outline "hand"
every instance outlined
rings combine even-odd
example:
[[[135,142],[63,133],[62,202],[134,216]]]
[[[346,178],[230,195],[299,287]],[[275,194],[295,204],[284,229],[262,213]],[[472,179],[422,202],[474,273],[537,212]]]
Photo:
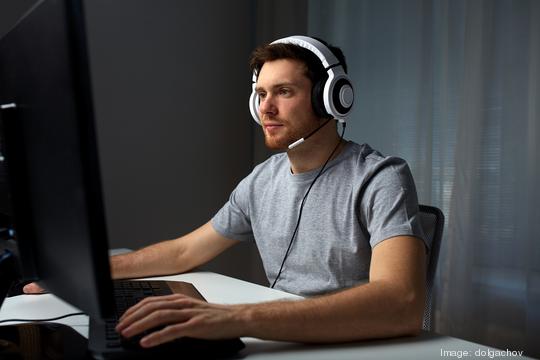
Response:
[[[39,294],[46,293],[47,291],[39,286],[37,283],[33,282],[28,284],[23,287],[23,292],[26,294]]]
[[[238,337],[243,335],[242,316],[242,307],[238,305],[222,305],[212,304],[180,294],[175,294],[164,296],[150,297],[146,298],[126,311],[120,319],[116,329],[120,333],[126,337],[130,337],[150,329],[161,327],[161,329],[157,330],[142,338],[139,344],[143,347],[151,347],[185,336],[204,339],[221,339]]]

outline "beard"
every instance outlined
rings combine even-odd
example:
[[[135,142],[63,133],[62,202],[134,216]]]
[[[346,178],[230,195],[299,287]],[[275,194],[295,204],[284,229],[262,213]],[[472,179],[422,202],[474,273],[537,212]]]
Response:
[[[279,137],[268,135],[265,131],[264,135],[265,139],[265,144],[268,149],[275,151],[284,151],[288,150],[288,146],[294,142],[302,137],[302,135],[294,135],[289,133],[284,136]]]
[[[283,128],[279,130],[278,134],[269,134],[263,127],[263,131],[265,139],[265,144],[268,149],[275,151],[287,151],[289,145],[300,139],[308,134],[320,125],[317,121],[310,122],[309,124],[304,124],[301,126],[296,127],[292,126],[290,122],[277,119],[271,119],[274,121],[279,121],[279,123],[283,124]]]

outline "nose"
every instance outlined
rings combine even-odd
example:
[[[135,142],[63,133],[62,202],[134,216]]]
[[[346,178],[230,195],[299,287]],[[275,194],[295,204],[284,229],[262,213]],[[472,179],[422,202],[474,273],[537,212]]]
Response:
[[[266,115],[276,115],[277,113],[277,108],[275,102],[273,98],[274,97],[269,94],[267,94],[264,98],[260,98],[259,107],[259,111],[261,116]]]

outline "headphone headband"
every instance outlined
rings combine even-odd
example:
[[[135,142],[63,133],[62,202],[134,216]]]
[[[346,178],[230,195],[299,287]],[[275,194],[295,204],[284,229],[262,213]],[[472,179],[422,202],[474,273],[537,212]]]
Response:
[[[273,41],[271,44],[276,44],[280,43],[289,44],[293,44],[305,48],[313,53],[318,57],[322,64],[325,69],[335,65],[340,64],[341,65],[339,61],[331,51],[322,43],[316,39],[305,36],[290,36]]]
[[[313,38],[305,36],[297,35],[283,38],[273,41],[270,45],[279,43],[296,45],[308,50],[318,57],[328,75],[325,83],[320,85],[314,83],[314,89],[317,93],[312,96],[313,108],[322,110],[318,111],[332,117],[344,123],[351,110],[354,100],[354,93],[352,84],[341,63],[328,47],[321,42]],[[261,122],[259,116],[259,98],[255,90],[258,74],[254,71],[252,77],[253,84],[249,103],[251,115],[260,126]]]

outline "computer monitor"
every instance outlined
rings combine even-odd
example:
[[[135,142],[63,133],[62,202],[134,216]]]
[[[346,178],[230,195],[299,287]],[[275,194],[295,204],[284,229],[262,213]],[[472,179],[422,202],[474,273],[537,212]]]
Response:
[[[114,312],[113,289],[109,265],[107,233],[102,196],[100,169],[92,100],[92,94],[82,0],[44,0],[38,2],[0,41],[0,109],[1,134],[0,176],[7,175],[9,190],[0,192],[0,208],[5,223],[4,239],[0,241],[0,261],[13,273],[1,272],[2,283],[10,282],[14,276],[39,281],[46,289],[95,318],[109,317]],[[5,179],[0,179],[0,184],[5,183]],[[17,263],[21,270],[14,268]]]

